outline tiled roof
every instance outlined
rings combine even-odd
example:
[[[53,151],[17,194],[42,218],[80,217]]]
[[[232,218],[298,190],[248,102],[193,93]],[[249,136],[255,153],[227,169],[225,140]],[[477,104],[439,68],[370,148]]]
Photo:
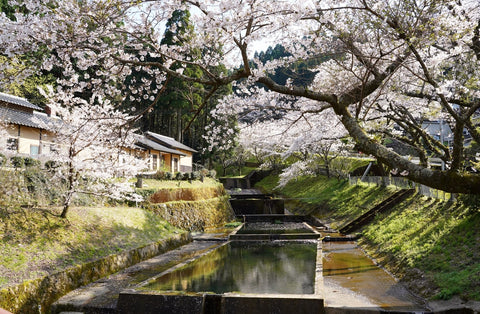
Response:
[[[20,125],[30,127],[47,130],[49,129],[48,125],[52,122],[51,118],[44,114],[38,113],[30,113],[12,109],[10,108],[0,107],[0,120],[4,121],[7,123]]]
[[[186,156],[186,154],[180,151],[170,148],[169,148],[149,139],[142,135],[136,135],[136,144],[137,146],[144,147],[150,149],[157,150],[163,152],[175,154],[183,156]]]
[[[147,135],[152,137],[157,141],[158,141],[167,146],[173,148],[180,149],[192,152],[198,152],[192,148],[185,145],[173,139],[173,138],[158,134],[153,132],[147,131],[146,133]]]
[[[4,102],[18,105],[24,107],[32,109],[41,111],[43,109],[42,108],[27,101],[26,99],[19,97],[3,93],[0,92],[0,101],[4,101]]]

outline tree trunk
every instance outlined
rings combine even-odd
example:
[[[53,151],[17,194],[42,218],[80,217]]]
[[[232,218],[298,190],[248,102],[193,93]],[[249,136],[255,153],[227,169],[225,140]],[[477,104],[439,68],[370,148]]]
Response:
[[[60,216],[62,218],[66,218],[74,193],[75,193],[74,188],[76,173],[74,168],[72,162],[69,162],[68,175],[67,181],[68,185],[68,189],[66,193],[62,212]]]
[[[67,213],[69,209],[69,204],[64,204],[64,206],[62,212],[60,216],[61,218],[65,218],[67,217]]]
[[[424,185],[451,193],[457,193],[476,194],[480,193],[480,176],[471,174],[463,174],[453,171],[446,171],[434,170],[415,164],[396,153],[388,149],[384,146],[371,139],[367,136],[354,117],[353,118],[347,108],[339,105],[333,107],[337,114],[341,119],[342,123],[361,149],[363,151],[376,157],[380,161],[394,169],[398,169],[400,172],[407,171],[406,177],[411,180]]]

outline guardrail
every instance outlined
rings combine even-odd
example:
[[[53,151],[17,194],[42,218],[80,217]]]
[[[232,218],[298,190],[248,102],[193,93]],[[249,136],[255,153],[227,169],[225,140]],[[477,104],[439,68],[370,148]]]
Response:
[[[434,198],[442,200],[447,200],[452,198],[452,194],[441,190],[436,189],[420,184],[414,182],[408,179],[403,177],[385,176],[365,176],[362,181],[360,176],[353,176],[349,178],[349,184],[354,185],[360,182],[382,186],[393,186],[399,189],[415,189],[417,193],[421,194],[425,196]]]

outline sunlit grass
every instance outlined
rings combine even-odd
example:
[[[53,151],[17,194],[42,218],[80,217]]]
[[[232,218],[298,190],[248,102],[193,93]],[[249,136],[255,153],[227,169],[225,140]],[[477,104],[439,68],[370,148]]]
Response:
[[[153,213],[139,208],[125,207],[81,207],[71,209],[67,220],[58,217],[59,209],[51,212],[40,210],[28,210],[0,218],[0,274],[0,287],[16,284],[28,279],[32,279],[64,268],[89,261],[127,249],[131,249],[167,238],[173,234],[181,231],[173,227]]]
[[[418,269],[425,275],[425,279],[429,282],[428,289],[416,291],[428,297],[448,299],[454,296],[480,301],[480,227],[480,196],[460,196],[454,201],[444,201],[415,194],[398,205],[391,211],[378,215],[374,221],[363,228],[360,242],[370,254],[385,262],[387,267],[399,276],[408,276],[410,270]],[[292,200],[297,212],[314,214],[331,223],[332,227],[340,226],[356,217],[396,191],[393,187],[380,187],[364,184],[350,186],[347,182],[323,177],[302,177],[287,184],[286,188],[274,190]],[[278,177],[271,176],[260,182],[259,187],[271,192],[277,185]],[[418,273],[413,273],[416,280]]]

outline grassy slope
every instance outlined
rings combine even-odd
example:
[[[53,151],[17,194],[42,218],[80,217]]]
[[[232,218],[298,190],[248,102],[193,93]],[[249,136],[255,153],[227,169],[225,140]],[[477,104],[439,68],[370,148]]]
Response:
[[[173,234],[181,231],[173,227],[150,212],[138,208],[116,207],[104,208],[72,208],[67,221],[42,210],[30,210],[23,213],[11,214],[7,217],[0,217],[0,272],[0,287],[16,284],[28,279],[32,279],[58,270],[125,250],[137,247],[166,238]]]
[[[278,177],[270,176],[258,183],[256,187],[268,191],[273,191],[282,194],[288,199],[287,206],[290,210],[296,213],[309,214],[313,214],[330,224],[333,228],[337,228],[350,221],[351,217],[357,217],[371,207],[374,206],[395,192],[395,189],[389,188],[378,188],[374,186],[363,185],[349,186],[348,181],[333,179],[328,179],[325,177],[302,177],[290,182],[282,189],[275,189],[278,181]]]
[[[442,298],[447,299],[455,295],[474,300],[480,300],[480,227],[480,197],[461,197],[453,202],[445,202],[428,198],[418,195],[414,195],[399,205],[391,212],[378,216],[374,222],[363,229],[363,237],[360,242],[372,255],[379,258],[388,268],[411,284],[411,288],[429,298]],[[359,215],[366,209],[386,198],[393,190],[364,185],[350,186],[346,182],[320,177],[305,177],[292,182],[277,192],[295,200],[295,204],[298,212],[312,213],[331,223],[333,227],[339,226]],[[259,183],[259,187],[270,192],[275,186],[277,181],[276,177],[270,177]]]
[[[366,227],[362,241],[372,253],[384,259],[385,263],[411,283],[411,288],[428,297],[448,299],[456,295],[466,299],[480,300],[480,227],[480,215],[478,198],[463,196],[453,202],[445,202],[416,195],[399,205],[395,210],[390,213],[379,216],[374,223]],[[417,282],[419,274],[424,276],[424,282]]]

